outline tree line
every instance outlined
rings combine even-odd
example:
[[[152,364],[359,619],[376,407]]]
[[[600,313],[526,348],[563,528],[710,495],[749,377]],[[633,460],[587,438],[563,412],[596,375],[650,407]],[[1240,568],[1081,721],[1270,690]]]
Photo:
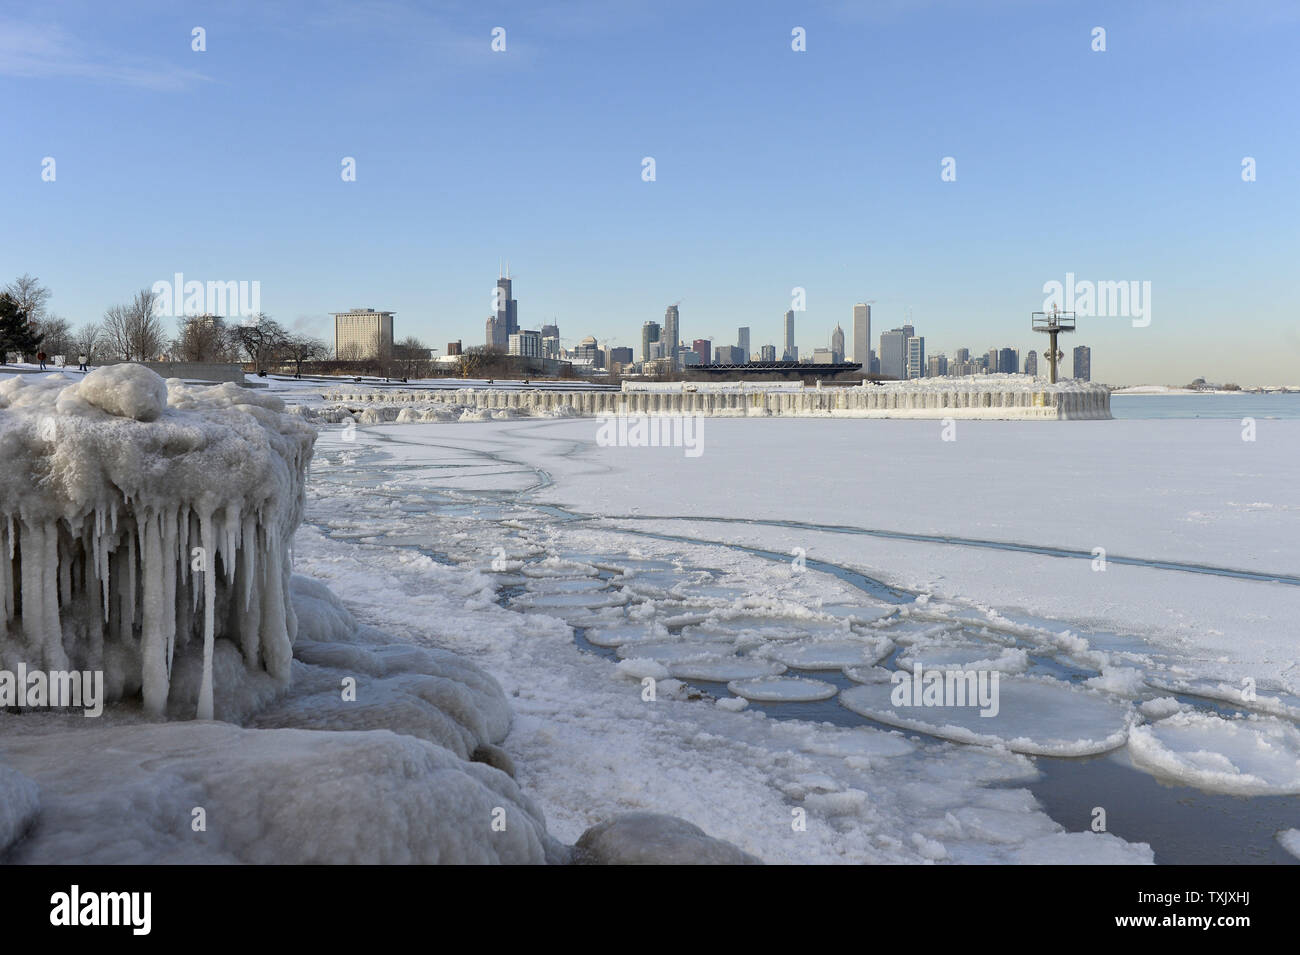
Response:
[[[69,364],[83,359],[90,365],[121,361],[234,362],[253,366],[253,371],[290,370],[299,375],[308,363],[328,367],[331,372],[356,371],[400,377],[422,377],[431,373],[429,349],[412,336],[393,346],[392,354],[365,359],[355,356],[331,357],[331,348],[319,338],[291,331],[263,313],[232,321],[216,315],[185,315],[170,333],[158,310],[156,297],[151,290],[140,290],[126,302],[108,307],[100,320],[74,325],[49,309],[50,290],[27,273],[0,289],[0,365],[8,362],[13,355],[29,361],[41,353],[51,357],[62,355]]]

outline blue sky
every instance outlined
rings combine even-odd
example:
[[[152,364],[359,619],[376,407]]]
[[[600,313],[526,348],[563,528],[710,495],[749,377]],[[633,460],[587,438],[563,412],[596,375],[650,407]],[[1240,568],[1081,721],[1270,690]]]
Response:
[[[1295,294],[1300,170],[1300,5],[1289,2],[1105,2],[894,0],[870,3],[244,3],[52,3],[0,3],[0,95],[6,132],[0,163],[7,228],[0,230],[0,278],[31,272],[53,289],[52,309],[78,325],[162,278],[260,282],[262,309],[282,322],[329,337],[328,313],[360,305],[395,310],[397,336],[415,334],[440,350],[451,340],[481,343],[499,260],[510,259],[523,327],[558,321],[564,338],[638,345],[641,324],[680,299],[683,337],[734,343],[736,326],[751,325],[753,344],[777,343],[794,286],[808,291],[796,338],[802,349],[826,345],[837,321],[848,331],[853,303],[873,299],[873,337],[910,317],[930,352],[1042,347],[1027,328],[1050,280],[1150,281],[1151,323],[1140,329],[1125,317],[1081,317],[1075,343],[1092,345],[1094,379],[1180,383],[1197,376],[1248,383],[1300,383],[1300,315]],[[356,158],[356,182],[340,179],[342,157]],[[807,52],[791,51],[793,27],[806,29]],[[942,158],[956,159],[956,181],[940,181]],[[206,52],[191,51],[193,27],[206,29]],[[495,26],[506,28],[506,52],[490,49]],[[1241,162],[1254,157],[1258,180],[1242,182]],[[1095,26],[1106,28],[1106,52],[1091,50]],[[43,158],[56,159],[56,181],[41,181]],[[656,159],[656,181],[641,180],[644,156]]]

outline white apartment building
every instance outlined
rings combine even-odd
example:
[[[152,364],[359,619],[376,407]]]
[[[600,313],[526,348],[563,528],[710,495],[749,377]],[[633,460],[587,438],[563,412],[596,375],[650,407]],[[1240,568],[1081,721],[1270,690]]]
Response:
[[[356,360],[391,356],[394,342],[393,325],[394,313],[366,308],[358,308],[345,312],[333,314],[335,325],[335,356],[341,360]]]

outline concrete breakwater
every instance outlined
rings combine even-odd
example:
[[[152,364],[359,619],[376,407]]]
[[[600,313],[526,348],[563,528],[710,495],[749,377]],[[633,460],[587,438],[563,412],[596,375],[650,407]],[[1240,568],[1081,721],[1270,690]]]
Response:
[[[377,393],[343,390],[325,394],[326,401],[353,404],[418,404],[431,407],[450,406],[469,411],[529,416],[691,415],[741,417],[788,416],[874,418],[1026,419],[1073,420],[1110,418],[1110,390],[1103,385],[1071,380],[1054,384],[1024,376],[1001,375],[950,379],[934,379],[853,386],[799,387],[784,383],[717,383],[625,384],[622,391],[552,392],[471,388],[430,391],[388,391]]]

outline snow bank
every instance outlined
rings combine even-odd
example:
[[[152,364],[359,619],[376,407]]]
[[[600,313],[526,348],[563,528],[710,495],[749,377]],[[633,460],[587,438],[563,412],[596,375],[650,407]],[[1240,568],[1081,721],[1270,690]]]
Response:
[[[140,694],[147,712],[157,715],[178,704],[196,707],[199,718],[213,717],[216,641],[228,640],[249,670],[265,673],[276,685],[288,683],[296,622],[289,600],[290,542],[301,518],[304,480],[316,433],[307,423],[286,413],[280,399],[228,383],[218,387],[188,386],[176,379],[167,382],[141,365],[122,364],[97,369],[75,383],[62,375],[13,377],[0,384],[0,550],[9,566],[0,575],[0,663],[11,670],[19,663],[46,670],[103,670],[108,701]],[[191,698],[177,699],[172,677],[184,656],[198,656],[200,675]]]

